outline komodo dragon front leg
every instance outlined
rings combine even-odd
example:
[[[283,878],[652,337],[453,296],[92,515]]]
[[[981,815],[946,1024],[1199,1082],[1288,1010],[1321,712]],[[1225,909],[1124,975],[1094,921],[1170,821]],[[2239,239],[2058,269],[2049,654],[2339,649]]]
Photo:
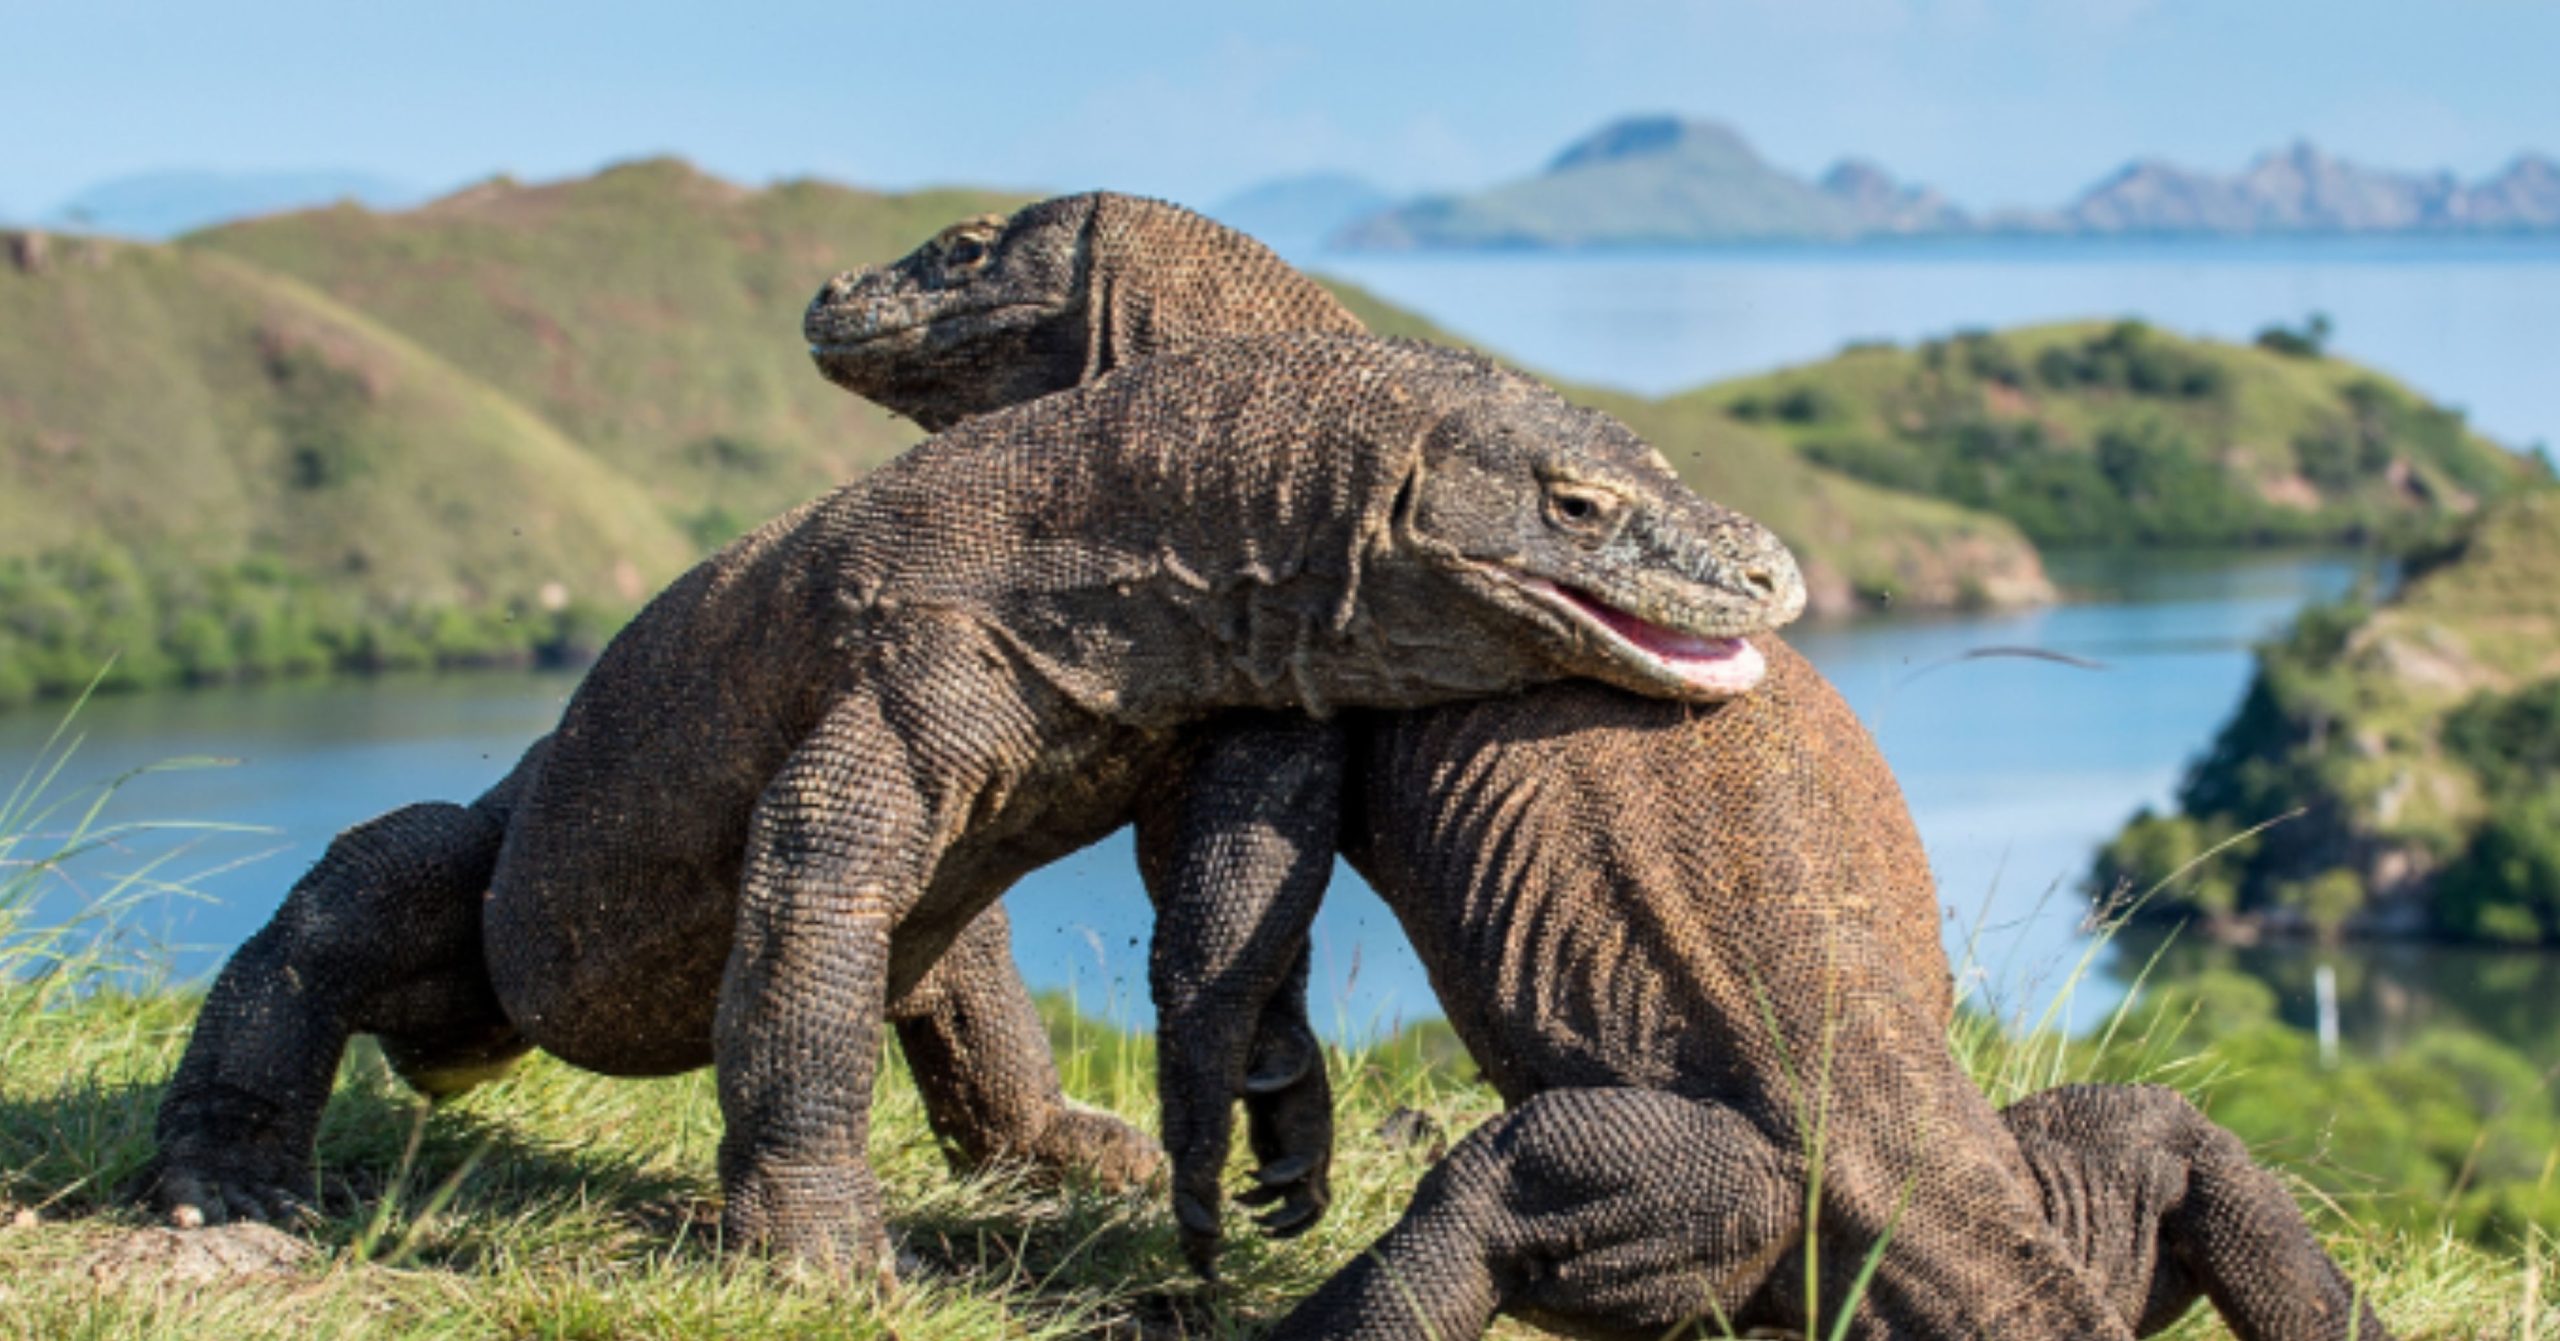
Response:
[[[934,749],[962,750],[972,733],[900,732],[898,707],[859,692],[836,704],[765,789],[752,817],[734,943],[723,975],[714,1027],[714,1060],[724,1131],[717,1158],[724,1192],[723,1236],[731,1246],[761,1246],[816,1261],[873,1263],[887,1277],[890,1256],[879,1186],[865,1156],[893,931],[918,902],[938,852],[937,833],[952,830],[951,802],[965,799],[977,761],[931,758]]]
[[[764,789],[750,824],[734,943],[722,979],[712,1045],[725,1132],[719,1150],[726,1240],[820,1261],[889,1266],[879,1185],[864,1156],[884,1008],[897,984],[893,958],[934,964],[902,997],[903,1026],[936,1131],[974,1157],[1027,1154],[1060,1162],[1097,1158],[1071,1149],[1085,1135],[1120,1141],[1118,1120],[1064,1110],[1037,1015],[984,908],[920,908],[948,845],[990,801],[1043,764],[1044,742],[984,633],[959,622],[920,618],[888,651],[904,672],[891,683],[845,692]],[[951,919],[964,926],[938,960],[911,942]],[[974,1144],[1006,1130],[1031,1133],[1032,1150]],[[1121,1171],[1134,1181],[1153,1169],[1151,1145]]]
[[[1762,1326],[1825,1335],[1840,1299],[1804,1299],[1804,1169],[1730,1108],[1653,1090],[1551,1090],[1478,1128],[1426,1177],[1401,1222],[1278,1325],[1274,1338],[1442,1341],[1482,1335],[1498,1315],[1514,1315],[1582,1335],[1658,1337],[1704,1323],[1727,1332]],[[2073,1086],[2034,1095],[2006,1111],[2057,1230],[2072,1244],[2125,1325],[2141,1337],[2158,1334],[2208,1297],[2240,1341],[2383,1341],[2389,1334],[2318,1245],[2280,1182],[2251,1161],[2243,1145],[2171,1089],[2128,1086]],[[1891,1329],[1870,1309],[1853,1320],[1851,1336],[1905,1335],[1910,1321]]]

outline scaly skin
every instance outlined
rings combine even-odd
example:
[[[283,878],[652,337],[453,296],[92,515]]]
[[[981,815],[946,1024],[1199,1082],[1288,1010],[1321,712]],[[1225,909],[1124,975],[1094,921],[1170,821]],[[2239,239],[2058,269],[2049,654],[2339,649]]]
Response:
[[[2149,1278],[2146,1264],[2067,1237],[2048,1215],[2030,1159],[1944,1047],[1952,993],[1925,854],[1875,745],[1827,682],[1775,638],[1759,638],[1769,672],[1757,693],[1710,709],[1652,702],[1588,685],[1554,685],[1500,700],[1350,721],[1348,778],[1317,773],[1289,805],[1267,797],[1260,813],[1227,798],[1336,727],[1235,722],[1194,761],[1188,784],[1234,823],[1173,827],[1200,845],[1169,853],[1142,828],[1140,847],[1165,915],[1154,961],[1176,1207],[1196,1262],[1214,1254],[1231,1099],[1243,1090],[1261,1167],[1252,1199],[1282,1201],[1281,1224],[1302,1229],[1321,1208],[1331,1128],[1320,1068],[1293,1083],[1289,1066],[1259,1064],[1302,1003],[1284,983],[1336,842],[1401,917],[1459,1034],[1510,1103],[1571,1087],[1628,1087],[1688,1098],[1719,1127],[1748,1133],[1766,1168],[1799,1169],[1818,1130],[1825,1167],[1817,1246],[1824,1298],[1842,1299],[1869,1248],[1891,1228],[1892,1243],[1857,1321],[1858,1334],[2122,1336],[2136,1319],[2111,1303],[2115,1286]],[[1047,201],[1010,219],[961,223],[896,265],[837,277],[811,306],[812,350],[829,378],[928,422],[1065,386],[1062,370],[1090,362],[1091,303],[1126,303],[1163,269],[1188,293],[1218,289],[1194,326],[1150,325],[1160,349],[1348,315],[1260,245],[1174,207],[1106,195]],[[1776,1231],[1736,1185],[1724,1238],[1639,1219],[1650,1259],[1694,1268],[1721,1243],[1763,1251]],[[1495,1310],[1539,1308],[1531,1295],[1496,1290],[1444,1335],[1480,1330]],[[2282,1188],[2261,1178],[2255,1212],[2310,1241]],[[1659,1141],[1642,1147],[1668,1195],[1684,1160],[1714,1157]],[[1546,1210],[1563,1215],[1580,1193],[1569,1161],[1542,1185]],[[2269,1277],[2310,1297],[2327,1280],[2300,1259]],[[1496,1215],[1496,1208],[1461,1196],[1435,1216]],[[1329,797],[1347,807],[1339,832],[1311,824]],[[1614,1131],[1595,1117],[1572,1139],[1608,1146]],[[894,338],[866,339],[879,313],[896,313]],[[1257,1019],[1264,1039],[1249,1069],[1243,1036]],[[1582,1193],[1602,1199],[1606,1170],[1596,1164]],[[1497,1228],[1487,1221],[1459,1239],[1481,1247]]]
[[[1697,1325],[1826,1335],[1804,1304],[1804,1166],[1729,1107],[1644,1089],[1555,1089],[1538,1095],[1470,1134],[1426,1177],[1401,1222],[1288,1316],[1272,1337],[1412,1341],[1482,1334],[1502,1311],[1571,1335],[1649,1338],[1688,1333]],[[2004,1111],[2051,1221],[2083,1257],[2124,1324],[2145,1338],[2166,1330],[2207,1296],[2240,1341],[2331,1341],[2388,1335],[2304,1226],[2281,1184],[2175,1090],[2136,1086],[2077,1086],[2041,1092]]]
[[[1599,617],[1540,596],[1542,582],[1689,633],[1762,620],[1769,593],[1743,574],[1794,573],[1773,536],[1687,492],[1640,439],[1483,360],[1355,336],[1278,336],[1150,361],[1088,388],[978,420],[741,539],[662,592],[608,647],[549,736],[484,808],[418,807],[349,833],[220,975],[162,1109],[158,1195],[173,1212],[270,1214],[308,1182],[311,1136],[348,1035],[385,1032],[423,1074],[533,1046],[610,1075],[718,1070],[725,1239],[852,1268],[887,1269],[877,1185],[863,1157],[880,1025],[902,999],[968,1038],[1012,1036],[968,1017],[989,998],[934,992],[927,975],[1018,875],[1117,829],[1203,720],[1223,711],[1418,706],[1581,673],[1679,693],[1678,662],[1603,637]],[[1559,495],[1608,489],[1624,510],[1608,545],[1552,519]],[[1021,1019],[1028,998],[997,998],[998,1014]]]

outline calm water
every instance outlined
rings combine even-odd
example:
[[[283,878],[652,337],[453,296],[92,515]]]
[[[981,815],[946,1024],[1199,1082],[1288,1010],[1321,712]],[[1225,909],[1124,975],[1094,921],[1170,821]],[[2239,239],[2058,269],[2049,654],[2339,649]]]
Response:
[[[1830,355],[1852,339],[1909,341],[1965,327],[2132,315],[2184,332],[2244,341],[2272,321],[2296,323],[2314,309],[2333,317],[2335,351],[2402,377],[2433,397],[2468,410],[2477,426],[2511,445],[2560,442],[2560,250],[2560,239],[2427,241],[1911,243],[1843,248],[1764,247],[1675,253],[1364,256],[1330,253],[1298,258],[1313,267],[1351,279],[1547,374],[1654,394]]]
[[[2337,321],[2337,347],[2471,410],[2479,425],[2512,442],[2560,441],[2560,242],[2507,243],[2061,244],[1742,250],[1674,255],[1311,258],[1528,365],[1571,378],[1657,392],[1830,353],[1846,341],[2071,317],[2136,314],[2168,327],[2234,338],[2318,308]],[[1799,629],[1796,640],[1868,720],[1904,785],[1931,851],[1947,910],[1949,946],[2006,1014],[2041,1015],[2088,946],[2078,885],[2093,849],[2138,805],[2164,803],[2182,768],[2234,707],[2249,671],[2248,647],[2306,602],[2343,592],[2357,572],[2337,557],[2055,557],[2052,568],[2077,599],[2039,612],[1880,621]],[[118,803],[121,814],[259,824],[269,833],[201,838],[160,874],[195,874],[201,900],[163,902],[142,923],[172,944],[181,973],[204,972],[264,917],[336,829],[411,800],[473,796],[555,719],[571,682],[557,677],[469,676],[226,690],[98,702],[81,718],[87,740],[66,779],[96,780],[178,754],[231,756],[230,768],[141,778]],[[1144,1020],[1145,904],[1123,836],[1038,874],[1012,896],[1019,959],[1036,984],[1073,988],[1089,1006]],[[2337,953],[2351,1041],[2368,1033],[2378,1045],[2443,1012],[2549,1052],[2560,1023],[2531,1003],[2560,1001],[2560,958],[2395,947]],[[1345,870],[1318,924],[1318,1015],[1351,1034],[1436,1012],[1423,978],[1385,909]],[[2172,968],[2226,958],[2277,983],[2297,1017],[2307,1019],[2310,953],[2272,949],[2235,957],[2199,947],[2172,951]],[[0,716],[0,779],[37,749],[55,716],[40,709]],[[2059,1013],[2084,1024],[2111,1008],[2120,992],[2112,951]],[[2104,662],[2099,671],[2028,659],[1961,659],[1976,648],[2034,646]],[[87,887],[150,856],[147,842],[87,866]]]
[[[1802,628],[1795,640],[1870,723],[1905,787],[1932,853],[1947,908],[1950,947],[2009,1011],[2041,1011],[2085,947],[2078,882],[2092,849],[2138,804],[2165,801],[2182,765],[2232,707],[2249,671],[2248,647],[2305,601],[2342,593],[2357,575],[2350,560],[2320,557],[2139,559],[2061,556],[2056,576],[2087,599],[2027,613],[1860,622]],[[467,799],[497,779],[529,740],[554,722],[572,682],[567,677],[487,675],[253,687],[96,701],[78,721],[84,740],[66,778],[96,781],[179,754],[228,757],[229,766],[140,777],[119,799],[115,814],[259,825],[268,833],[198,836],[161,874],[187,876],[202,898],[165,901],[140,922],[174,950],[180,973],[201,973],[257,926],[337,829],[415,799]],[[1012,896],[1021,962],[1037,985],[1071,987],[1093,1004],[1141,1018],[1147,909],[1124,836],[1038,874]],[[1336,1028],[1355,1034],[1435,1011],[1420,970],[1386,910],[1346,870],[1318,925],[1318,1009]],[[0,760],[31,758],[54,722],[53,711],[0,715]],[[2092,671],[2039,660],[1965,658],[1977,648],[2040,647],[2104,663]],[[88,866],[90,887],[162,849],[146,841]],[[2075,993],[2075,1018],[2105,1010],[2116,991],[2103,980]]]

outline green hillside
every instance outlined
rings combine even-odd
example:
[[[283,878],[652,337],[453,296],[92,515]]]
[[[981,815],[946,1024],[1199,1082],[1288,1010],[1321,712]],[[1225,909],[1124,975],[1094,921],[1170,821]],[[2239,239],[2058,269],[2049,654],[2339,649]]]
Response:
[[[663,158],[610,168],[592,177],[529,187],[497,179],[413,211],[381,215],[350,207],[258,220],[198,235],[186,243],[299,279],[372,316],[531,407],[602,460],[639,482],[703,542],[723,539],[881,461],[915,436],[884,413],[814,376],[799,334],[802,313],[821,280],[841,267],[899,256],[956,218],[1018,206],[1020,196],[946,189],[893,196],[804,181],[751,192]]]
[[[2103,856],[2094,884],[2146,888],[2248,827],[2300,808],[2303,816],[2246,839],[2173,882],[2144,912],[2159,919],[2198,916],[2227,929],[2427,935],[2494,942],[2560,944],[2560,581],[2560,491],[2544,490],[2490,507],[2454,541],[2416,560],[2402,590],[2380,606],[2351,603],[2308,611],[2285,637],[2261,650],[2258,672],[2240,708],[2181,786],[2178,814],[2137,816]]]
[[[953,219],[1015,204],[1011,197],[959,189],[891,196],[808,182],[749,191],[656,159],[546,186],[493,181],[406,213],[343,207],[236,224],[158,248],[63,239],[13,249],[0,293],[0,451],[20,485],[0,504],[0,700],[77,687],[112,652],[123,686],[305,669],[577,656],[693,554],[884,459],[915,432],[811,374],[796,331],[809,292],[834,269],[897,256]],[[2523,477],[2513,459],[2390,381],[2331,360],[2212,346],[2122,326],[2052,328],[1850,353],[1818,365],[1662,400],[1567,388],[1635,425],[1704,493],[1765,519],[1799,550],[1819,609],[2032,601],[2051,595],[2029,538],[2160,542],[2360,535],[2443,518]],[[1379,331],[1450,339],[1417,317],[1343,286],[1343,297]],[[1686,135],[1676,145],[1600,146],[1562,172],[1706,150]]]
[[[1016,203],[997,193],[951,190],[890,196],[805,181],[749,191],[659,159],[551,185],[490,182],[402,214],[343,207],[236,224],[160,248],[53,239],[0,274],[0,447],[19,486],[0,502],[0,700],[78,684],[113,649],[127,685],[275,670],[576,655],[692,554],[875,463],[914,438],[913,430],[812,375],[796,332],[807,295],[836,268],[898,256],[954,218]],[[1657,401],[1568,387],[1637,427],[1705,494],[1764,518],[1799,550],[1821,609],[2037,600],[2051,594],[2030,541],[2176,544],[2424,534],[2535,472],[2392,380],[2336,359],[2210,344],[2122,324],[2058,326],[1878,348]],[[1559,172],[1707,151],[1685,131],[1676,144],[1600,147]],[[1416,316],[1337,285],[1375,330],[1449,339]]]
[[[749,193],[666,159],[613,168],[592,178],[536,188],[488,185],[404,215],[335,210],[254,222],[195,240],[298,276],[395,325],[530,404],[635,478],[648,482],[697,536],[711,541],[854,474],[912,439],[899,424],[810,374],[796,336],[799,315],[818,279],[840,267],[896,257],[953,219],[1018,203],[989,193],[951,191],[892,197],[808,182]],[[1796,462],[1780,443],[1704,416],[1656,413],[1641,400],[1574,391],[1638,422],[1702,491],[1767,520],[1809,557],[1823,610],[1841,612],[1882,593],[1922,605],[2041,599],[2051,594],[2032,551],[1998,521],[1873,489]],[[1345,284],[1333,286],[1374,330],[1455,344],[1458,337]]]
[[[115,652],[122,684],[346,664],[525,657],[593,635],[597,611],[625,609],[684,564],[692,546],[641,491],[534,414],[410,341],[304,287],[208,251],[58,240],[41,261],[0,269],[0,459],[11,487],[0,493],[0,701],[83,684]]]
[[[2436,406],[2387,376],[2345,361],[2185,338],[2129,321],[1968,333],[1907,348],[1866,345],[1821,363],[1694,392],[1742,422],[1777,433],[1816,463],[1889,487],[1933,496],[2007,516],[2039,543],[2192,545],[2351,540],[2425,532],[2545,473],[2469,430],[2458,413]]]

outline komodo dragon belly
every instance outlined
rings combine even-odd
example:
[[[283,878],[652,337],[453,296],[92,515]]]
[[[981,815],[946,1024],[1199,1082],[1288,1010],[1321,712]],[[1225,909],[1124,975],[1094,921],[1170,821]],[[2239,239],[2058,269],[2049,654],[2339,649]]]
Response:
[[[1952,1009],[1935,893],[1904,803],[1865,731],[1814,669],[1776,639],[1764,639],[1771,674],[1751,696],[1712,708],[1682,707],[1579,684],[1385,719],[1364,738],[1351,854],[1420,949],[1451,1021],[1492,1083],[1512,1102],[1557,1086],[1627,1085],[1721,1099],[1764,1086],[1789,1063],[1769,1035],[1772,1010],[1834,980],[1847,992],[1908,991],[1939,1021]]]

